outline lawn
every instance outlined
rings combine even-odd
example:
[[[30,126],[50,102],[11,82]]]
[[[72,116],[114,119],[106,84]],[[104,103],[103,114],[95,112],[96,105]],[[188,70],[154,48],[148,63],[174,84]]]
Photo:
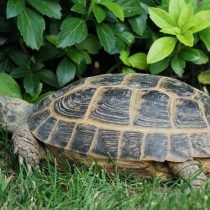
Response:
[[[19,167],[17,159],[12,152],[12,146],[8,138],[4,132],[0,132],[0,205],[0,209],[12,210],[13,209],[56,209],[68,209],[72,210],[76,209],[91,210],[97,209],[100,210],[117,209],[128,210],[136,209],[145,210],[152,209],[171,210],[175,209],[184,210],[210,209],[210,180],[204,191],[193,191],[188,195],[183,192],[187,187],[187,183],[175,179],[162,183],[156,179],[149,180],[131,175],[124,175],[117,173],[114,175],[109,175],[106,171],[97,169],[95,166],[88,168],[81,166],[72,168],[68,163],[63,170],[59,170],[54,165],[47,162],[42,163],[39,170],[34,170],[33,173],[28,174],[24,167]]]

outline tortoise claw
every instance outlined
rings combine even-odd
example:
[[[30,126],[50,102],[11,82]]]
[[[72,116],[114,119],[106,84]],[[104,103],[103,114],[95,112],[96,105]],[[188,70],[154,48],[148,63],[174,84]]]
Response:
[[[23,157],[20,155],[18,155],[19,164],[20,166],[24,165],[24,161],[25,162]],[[32,170],[32,165],[28,163],[26,163],[26,165],[28,173],[30,173]]]
[[[26,164],[29,174],[32,170],[32,168],[31,164]]]
[[[20,166],[23,165],[24,162],[24,158],[22,156],[18,155],[19,164]]]

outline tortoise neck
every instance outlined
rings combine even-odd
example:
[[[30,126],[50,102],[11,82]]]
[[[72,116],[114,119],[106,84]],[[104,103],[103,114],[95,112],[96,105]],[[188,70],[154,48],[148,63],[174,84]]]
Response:
[[[31,104],[21,99],[14,98],[6,96],[1,96],[0,99],[1,106],[0,113],[1,114],[0,123],[2,127],[11,132],[13,132],[17,126],[18,127],[19,127],[24,124],[27,124],[28,117],[29,117],[33,110],[34,105]]]

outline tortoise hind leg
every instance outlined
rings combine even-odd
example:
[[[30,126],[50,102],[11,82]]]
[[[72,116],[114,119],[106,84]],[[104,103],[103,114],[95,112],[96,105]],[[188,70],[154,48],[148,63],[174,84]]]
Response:
[[[199,167],[199,165],[198,161],[192,160],[187,160],[189,161],[181,162],[168,162],[168,164],[171,169],[173,173],[179,176],[185,180],[189,180],[189,179],[193,180],[191,182],[193,188],[199,188],[203,186],[207,179],[207,177],[204,173]]]

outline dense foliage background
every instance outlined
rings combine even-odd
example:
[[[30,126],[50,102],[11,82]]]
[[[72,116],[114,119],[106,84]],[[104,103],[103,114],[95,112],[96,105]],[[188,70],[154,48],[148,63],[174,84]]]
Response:
[[[128,73],[135,72],[167,75],[179,78],[201,89],[201,84],[210,84],[209,56],[210,44],[210,0],[199,1],[195,0],[122,0],[59,0],[0,0],[0,94],[21,97],[30,102],[35,102],[51,91],[55,90],[77,78],[105,73],[118,72]]]

